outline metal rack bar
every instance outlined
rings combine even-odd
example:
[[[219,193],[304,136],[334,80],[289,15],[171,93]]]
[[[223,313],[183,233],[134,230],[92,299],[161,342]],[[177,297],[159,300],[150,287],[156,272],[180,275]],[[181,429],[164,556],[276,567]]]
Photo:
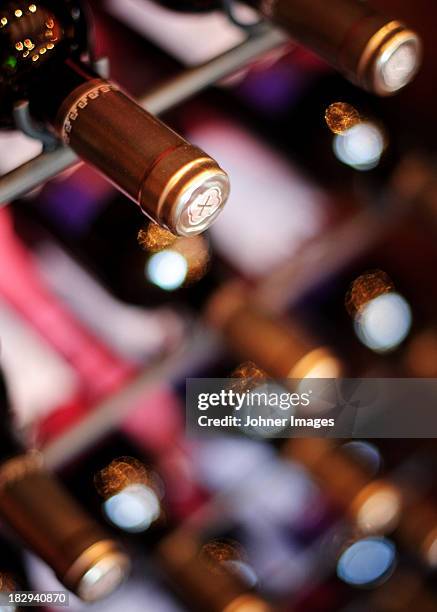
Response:
[[[265,26],[260,33],[252,35],[242,43],[221,55],[206,63],[187,70],[160,86],[154,91],[150,92],[141,100],[141,104],[150,112],[157,114],[165,112],[183,102],[212,84],[244,67],[247,63],[266,52],[283,44],[287,41],[286,35],[277,29]]]
[[[198,369],[212,362],[221,349],[220,339],[212,332],[200,325],[196,325],[193,329],[190,339],[182,348],[175,353],[170,355],[161,362],[147,367],[133,380],[111,395],[100,402],[82,419],[42,448],[46,464],[52,469],[59,469],[104,436],[117,428],[136,404],[149,393],[173,382],[182,380]]]
[[[240,69],[260,55],[283,44],[288,39],[282,32],[274,28],[267,26],[247,38],[244,42],[221,55],[199,66],[185,70],[179,75],[167,81],[140,99],[139,103],[146,109],[154,114],[161,114],[192,97],[209,86]],[[4,206],[11,201],[22,196],[80,161],[77,155],[69,147],[61,147],[55,151],[43,153],[0,178],[0,206]]]

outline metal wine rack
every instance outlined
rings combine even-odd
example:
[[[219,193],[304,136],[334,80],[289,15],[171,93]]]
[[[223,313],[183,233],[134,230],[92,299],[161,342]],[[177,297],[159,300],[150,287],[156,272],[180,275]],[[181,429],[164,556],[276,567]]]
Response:
[[[203,64],[186,70],[177,76],[166,81],[140,99],[139,104],[154,115],[162,114],[192,97],[201,91],[242,68],[248,63],[264,53],[281,45],[287,41],[286,35],[276,28],[264,24],[249,33],[245,41],[217,57]],[[59,144],[54,150],[49,141],[48,146],[44,152],[28,162],[0,177],[0,207],[20,197],[81,161],[71,148]],[[27,134],[38,137],[38,133],[26,118],[26,106],[19,106],[16,113],[17,123]],[[41,138],[44,144],[43,132]]]
[[[327,231],[314,246],[310,244],[304,252],[276,269],[267,279],[262,279],[254,289],[254,299],[261,304],[268,302],[271,311],[282,312],[300,297],[307,289],[336,271],[378,239],[386,225],[382,221],[398,217],[396,207],[386,202],[383,213],[370,207],[362,210],[338,227]],[[160,381],[181,379],[200,363],[204,365],[222,350],[220,339],[211,331],[199,323],[193,331],[190,341],[178,352],[169,356],[163,362],[147,368],[118,392],[94,407],[85,418],[49,444],[44,450],[47,462],[53,468],[59,467],[120,423],[133,400],[159,385]],[[209,61],[186,70],[162,83],[139,99],[139,104],[154,115],[163,114],[228,76],[233,74],[263,54],[286,43],[289,37],[280,30],[264,22],[253,27],[246,27],[247,37],[243,42]],[[81,161],[71,148],[52,141],[43,131],[38,134],[39,126],[33,125],[25,103],[18,108],[15,117],[17,125],[27,134],[40,139],[44,146],[44,152],[21,166],[0,177],[0,208],[21,197]],[[103,59],[94,67],[103,77],[107,76],[108,66]]]

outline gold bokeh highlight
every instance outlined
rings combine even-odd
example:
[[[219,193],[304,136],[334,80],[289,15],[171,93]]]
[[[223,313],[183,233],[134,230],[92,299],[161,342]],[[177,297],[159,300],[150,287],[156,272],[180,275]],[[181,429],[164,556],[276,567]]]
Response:
[[[127,487],[134,484],[142,484],[150,486],[151,477],[145,465],[140,461],[132,457],[122,457],[112,461],[109,465],[104,468],[97,473],[94,478],[94,483],[97,491],[102,498],[107,499],[120,492]]]
[[[393,283],[388,274],[381,270],[372,270],[364,273],[354,280],[349,289],[346,295],[345,302],[346,309],[351,317],[354,318],[361,313],[364,307],[372,300],[384,294],[393,292],[395,288]]]
[[[156,253],[172,246],[177,239],[177,236],[165,229],[155,223],[151,222],[146,229],[141,229],[138,234],[138,242],[143,249],[151,253]]]
[[[237,366],[230,375],[230,379],[232,379],[231,387],[235,392],[240,393],[251,391],[261,385],[266,383],[269,379],[268,374],[252,361],[246,361]]]
[[[361,121],[358,111],[350,104],[343,102],[335,102],[328,107],[325,112],[325,120],[329,129],[335,134],[341,135],[356,125]]]
[[[242,547],[238,542],[228,539],[222,539],[220,540],[212,540],[203,545],[199,553],[199,556],[202,562],[210,569],[214,571],[222,569],[222,564],[231,561],[240,561],[244,560],[244,552]]]
[[[13,592],[16,590],[16,586],[15,582],[10,574],[0,572],[0,592],[6,593]]]
[[[186,286],[197,282],[203,278],[209,269],[210,255],[209,247],[206,240],[202,235],[188,238],[178,238],[172,246],[172,250],[178,253],[184,257],[187,263],[187,272],[184,284]]]

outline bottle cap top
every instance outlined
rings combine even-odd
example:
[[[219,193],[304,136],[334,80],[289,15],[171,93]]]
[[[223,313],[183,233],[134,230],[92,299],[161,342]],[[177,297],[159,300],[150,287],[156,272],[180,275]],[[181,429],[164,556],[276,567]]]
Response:
[[[92,602],[100,600],[111,594],[125,579],[129,566],[129,561],[125,554],[118,552],[106,556],[98,560],[83,576],[77,588],[77,593],[81,599],[88,602]]]
[[[87,602],[93,602],[104,598],[116,590],[126,577],[130,568],[130,559],[112,540],[101,540],[92,545],[83,552],[68,571],[67,575],[62,577],[64,583],[77,593],[80,598]]]
[[[414,78],[421,64],[422,52],[422,45],[419,36],[398,22],[392,21],[376,32],[367,45],[360,60],[359,71],[366,87],[378,95],[385,96],[393,94],[405,86]]]
[[[122,583],[126,576],[127,569],[129,565],[126,555],[119,553],[114,553],[101,559],[85,573],[80,582],[77,591],[80,598],[85,601],[92,602],[103,599],[110,594]]]
[[[157,221],[179,236],[191,237],[204,232],[215,220],[223,209],[229,195],[230,189],[229,179],[227,175],[212,158],[196,147],[183,143],[161,157],[148,174],[142,186],[139,199],[144,212],[150,216],[154,216]],[[151,215],[150,208],[154,211],[156,215]]]
[[[180,193],[174,208],[174,225],[177,235],[190,236],[199,234],[207,229],[216,219],[222,210],[229,194],[229,180],[226,174],[218,168],[203,171],[192,180],[188,182],[184,188]]]

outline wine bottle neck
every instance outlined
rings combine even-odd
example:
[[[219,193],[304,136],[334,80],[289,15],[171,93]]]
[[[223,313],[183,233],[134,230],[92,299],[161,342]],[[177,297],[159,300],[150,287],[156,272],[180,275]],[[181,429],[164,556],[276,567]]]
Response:
[[[31,112],[38,118],[53,124],[60,108],[64,102],[70,95],[73,92],[84,85],[100,78],[91,68],[82,63],[71,58],[67,58],[66,60],[47,71],[41,79],[37,87],[36,85],[30,95],[31,101]]]

